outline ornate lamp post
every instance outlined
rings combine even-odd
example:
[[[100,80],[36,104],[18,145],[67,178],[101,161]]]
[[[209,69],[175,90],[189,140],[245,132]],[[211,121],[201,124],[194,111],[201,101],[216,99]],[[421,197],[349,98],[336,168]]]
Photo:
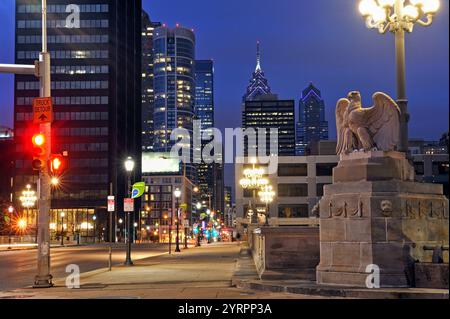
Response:
[[[175,252],[181,252],[179,244],[179,222],[180,218],[179,213],[179,200],[181,196],[181,192],[178,188],[174,191],[174,195],[176,200],[176,213],[177,211],[176,220],[176,247]]]
[[[26,217],[26,221],[28,225],[29,222],[29,209],[34,207],[37,200],[36,192],[31,190],[31,185],[27,185],[25,190],[22,192],[22,196],[19,199],[22,205],[26,210],[27,212]],[[37,217],[36,219],[36,236],[37,234],[37,226],[38,228]]]
[[[262,189],[258,194],[260,198],[261,201],[266,204],[266,215],[265,226],[269,226],[269,219],[270,215],[269,208],[270,203],[272,203],[275,196],[276,195],[274,191],[273,192],[273,187],[269,185],[267,185],[262,188]]]
[[[126,254],[126,258],[125,265],[127,266],[131,266],[134,264],[133,263],[131,259],[131,244],[132,240],[131,235],[132,231],[131,226],[131,212],[126,212],[126,217],[127,221],[126,226],[127,231],[126,232],[127,247]],[[133,159],[130,157],[128,157],[124,164],[128,177],[128,187],[127,194],[130,199],[132,195],[131,192],[131,175],[135,167],[135,163]]]
[[[245,169],[243,173],[244,177],[240,182],[241,187],[245,190],[252,190],[253,192],[252,200],[255,200],[256,196],[256,191],[261,188],[269,184],[269,180],[263,177],[265,172],[263,168],[256,168],[256,161],[252,161],[252,168],[248,169]],[[253,213],[251,216],[251,223],[257,223],[257,214]],[[250,202],[250,207],[252,207],[252,202]]]
[[[398,146],[398,151],[408,153],[408,129],[409,115],[407,106],[406,87],[405,40],[405,32],[411,33],[416,24],[423,26],[429,26],[433,23],[433,18],[440,6],[440,0],[409,0],[409,4],[405,5],[406,0],[362,0],[359,6],[359,10],[366,20],[366,26],[371,29],[377,29],[382,35],[389,31],[395,34],[397,81],[397,102],[402,112],[400,122],[400,142]],[[423,16],[427,20],[422,20]]]

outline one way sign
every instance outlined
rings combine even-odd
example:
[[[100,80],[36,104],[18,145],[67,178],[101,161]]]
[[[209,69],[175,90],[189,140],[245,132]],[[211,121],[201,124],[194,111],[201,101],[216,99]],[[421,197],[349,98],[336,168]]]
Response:
[[[47,97],[43,98],[34,98],[33,102],[34,124],[40,124],[49,123],[53,122],[53,111],[52,98],[50,97]]]

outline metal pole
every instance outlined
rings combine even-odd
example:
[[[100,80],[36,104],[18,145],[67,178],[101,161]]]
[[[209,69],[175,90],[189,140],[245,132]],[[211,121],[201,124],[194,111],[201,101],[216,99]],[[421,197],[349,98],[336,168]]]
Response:
[[[405,31],[401,25],[395,33],[396,66],[397,80],[397,102],[401,111],[400,124],[400,139],[398,149],[401,152],[409,153],[408,152],[409,137],[408,126],[410,116],[408,112],[408,101],[406,95],[406,73],[405,50]],[[395,7],[395,13],[398,17],[399,21],[401,21],[403,12],[404,0],[396,0]]]
[[[48,288],[53,286],[52,279],[50,272],[50,237],[49,226],[51,199],[51,189],[50,178],[47,166],[45,164],[39,175],[40,184],[39,205],[38,250],[37,271],[34,288]],[[40,97],[51,97],[50,55],[47,50],[47,7],[46,0],[42,0],[42,52],[39,57],[40,71]],[[51,149],[51,123],[40,124],[41,133],[45,135],[48,147],[47,150],[47,159],[49,158]]]
[[[110,224],[109,231],[109,240],[110,238],[109,252],[108,267],[110,272],[112,269],[112,254],[113,236],[113,213],[115,212],[109,212],[109,226]],[[114,184],[110,183],[110,196],[113,196],[113,185]]]
[[[169,254],[172,254],[172,237],[171,235],[172,231],[173,215],[173,209],[174,211],[173,206],[171,210],[171,215],[169,223]]]
[[[131,234],[132,236],[131,227],[131,212],[125,212],[127,221],[126,225],[127,229],[126,236],[127,245],[126,254],[126,258],[125,265],[128,266],[132,266],[133,264],[132,260],[131,259],[131,245],[132,239]],[[129,173],[128,176],[128,188],[127,193],[130,197],[131,199],[131,190],[130,192],[131,184],[131,173]]]
[[[179,245],[179,211],[179,200],[177,196],[176,199],[176,214],[177,212],[176,221],[176,248],[175,252],[181,252]]]
[[[64,234],[63,236],[64,232],[64,218],[65,217],[61,216],[61,246],[64,246]]]

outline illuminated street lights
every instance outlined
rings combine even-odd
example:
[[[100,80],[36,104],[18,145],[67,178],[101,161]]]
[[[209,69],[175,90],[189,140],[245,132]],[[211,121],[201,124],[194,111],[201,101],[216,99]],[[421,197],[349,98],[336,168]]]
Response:
[[[359,5],[360,12],[366,20],[366,26],[371,29],[377,29],[382,35],[389,31],[395,34],[396,57],[397,73],[397,102],[401,110],[400,129],[400,141],[398,147],[398,151],[408,153],[408,126],[409,118],[406,93],[406,78],[405,47],[405,32],[412,33],[415,24],[423,26],[429,26],[433,23],[433,18],[440,6],[440,0],[409,0],[409,4],[405,6],[405,0],[362,0]],[[421,17],[426,17],[426,20],[422,20]]]
[[[31,190],[31,185],[27,185],[25,190],[22,192],[22,196],[18,199],[21,201],[22,207],[23,207],[27,210],[26,219],[27,224],[28,226],[29,218],[29,209],[34,207],[37,200],[36,192]],[[36,217],[36,237],[37,239],[37,234],[38,222],[37,224],[38,219]]]
[[[269,185],[265,185],[258,194],[260,198],[261,202],[265,203],[266,205],[266,212],[265,225],[269,227],[269,219],[270,215],[269,208],[270,203],[272,203],[275,196],[275,192],[273,191],[273,187]]]
[[[177,187],[174,192],[174,196],[176,200],[176,210],[177,214],[176,219],[176,247],[175,252],[181,252],[179,245],[179,222],[180,218],[179,209],[179,200],[181,196],[181,189],[180,191]]]
[[[131,212],[125,212],[127,221],[126,226],[127,229],[126,234],[127,245],[125,266],[129,266],[133,265],[133,263],[131,259],[131,243],[132,239],[130,235],[131,235]],[[128,187],[127,192],[130,198],[132,197],[131,190],[131,175],[134,170],[135,166],[135,164],[134,160],[130,157],[128,157],[125,162],[124,164],[128,177]]]
[[[240,185],[244,190],[248,189],[253,191],[252,199],[255,200],[256,196],[256,191],[261,188],[269,184],[268,179],[264,178],[265,169],[261,168],[256,168],[256,161],[252,159],[252,168],[244,170],[243,174],[244,178],[240,180]],[[251,216],[251,223],[257,223],[257,216],[254,212]],[[250,207],[249,211],[252,210],[252,204],[250,201]],[[255,206],[255,212],[256,210],[256,204]]]

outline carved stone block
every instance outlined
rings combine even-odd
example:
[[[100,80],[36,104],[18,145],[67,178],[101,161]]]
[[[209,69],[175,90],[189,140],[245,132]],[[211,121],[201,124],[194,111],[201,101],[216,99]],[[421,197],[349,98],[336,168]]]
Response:
[[[343,155],[338,166],[334,171],[334,183],[325,187],[324,196],[320,203],[320,230],[321,260],[317,269],[317,283],[323,284],[366,287],[366,266],[373,264],[379,266],[381,273],[381,285],[385,287],[401,287],[414,285],[414,266],[415,262],[428,263],[432,261],[432,252],[423,248],[427,246],[448,246],[449,240],[448,200],[443,194],[443,186],[414,182],[413,169],[403,154],[395,152],[372,152]],[[444,256],[444,262],[448,263],[448,252]]]

